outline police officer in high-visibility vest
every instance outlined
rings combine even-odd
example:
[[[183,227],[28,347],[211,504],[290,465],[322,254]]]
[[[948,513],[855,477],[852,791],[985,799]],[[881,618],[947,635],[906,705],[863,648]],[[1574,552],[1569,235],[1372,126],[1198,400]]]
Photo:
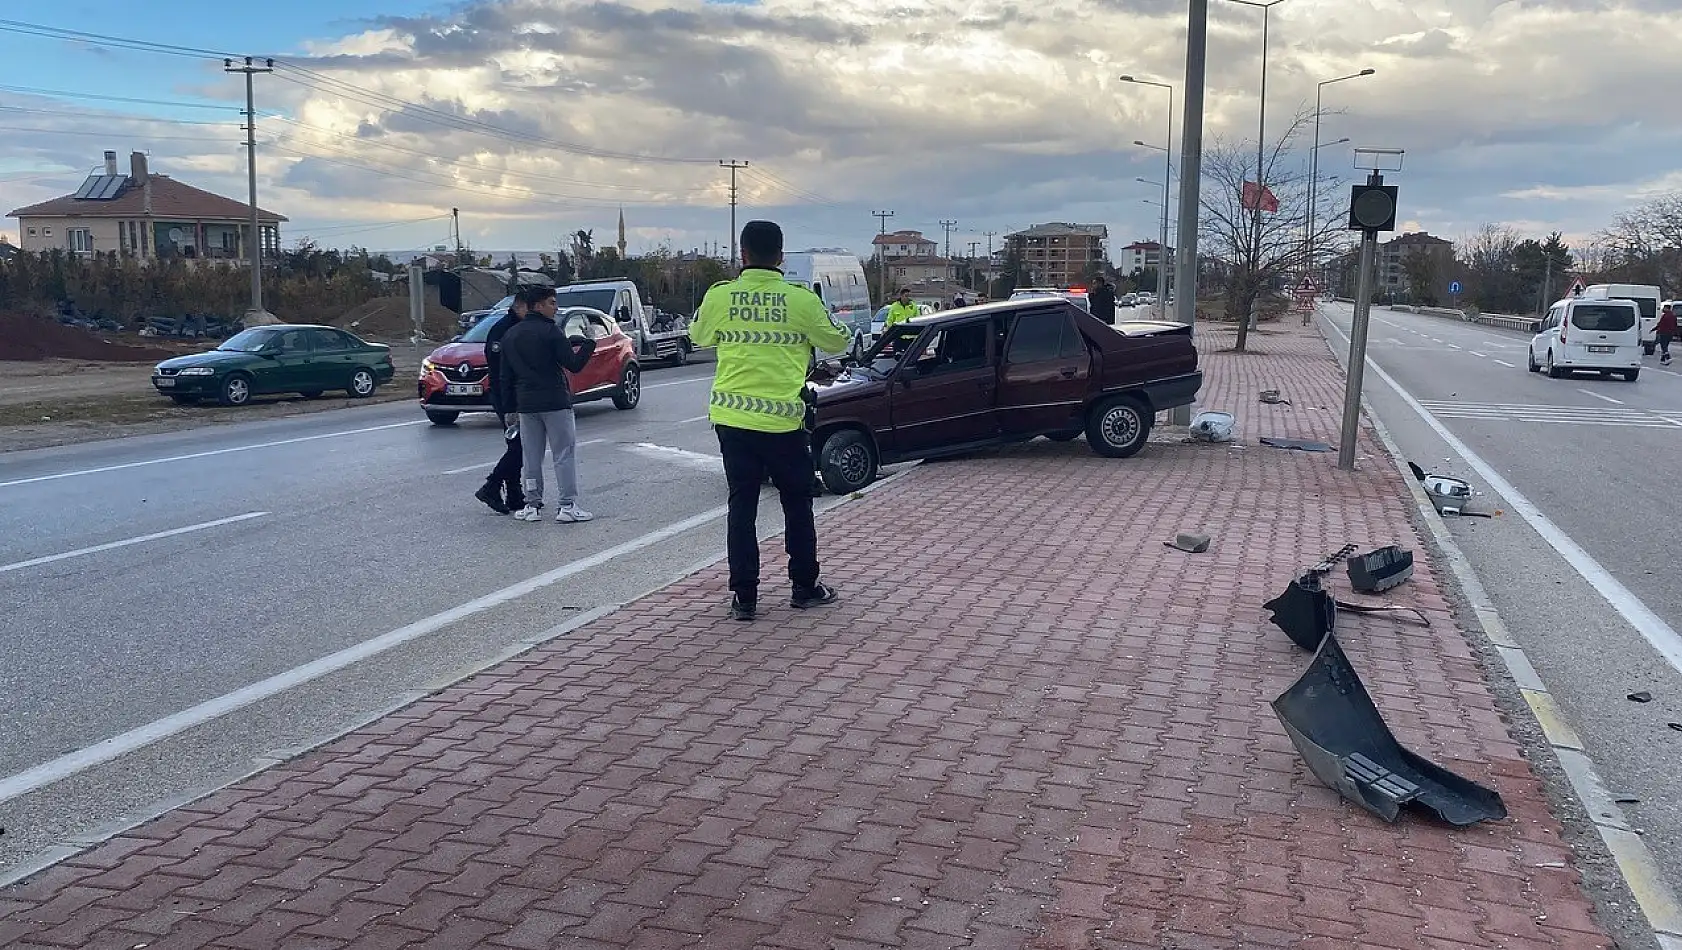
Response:
[[[912,301],[910,290],[902,287],[898,292],[897,299],[890,306],[884,319],[885,329],[890,329],[897,324],[905,322],[920,315],[920,309]]]
[[[835,602],[836,590],[820,582],[812,489],[814,468],[806,425],[809,408],[806,381],[815,350],[842,352],[851,340],[848,330],[836,324],[821,299],[809,290],[783,280],[783,230],[771,221],[750,221],[740,234],[742,272],[737,279],[716,284],[708,291],[688,332],[694,345],[718,347],[709,416],[720,442],[729,492],[727,540],[732,618],[751,621],[757,615],[760,566],[756,521],[761,484],[768,474],[779,493],[783,510],[793,608],[811,608]]]

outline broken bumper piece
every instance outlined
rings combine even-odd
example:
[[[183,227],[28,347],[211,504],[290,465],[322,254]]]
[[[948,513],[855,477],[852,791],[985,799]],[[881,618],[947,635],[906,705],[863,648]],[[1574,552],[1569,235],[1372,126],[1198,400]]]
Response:
[[[1321,583],[1321,575],[1311,571],[1292,580],[1284,593],[1262,605],[1273,613],[1271,619],[1298,647],[1313,653],[1335,627],[1337,602]]]
[[[1357,592],[1369,594],[1379,593],[1399,585],[1412,577],[1414,562],[1413,553],[1396,545],[1387,545],[1367,554],[1352,556],[1347,562],[1346,567],[1352,588]]]
[[[1455,827],[1505,818],[1508,813],[1498,793],[1421,758],[1400,745],[1386,725],[1333,633],[1325,634],[1315,657],[1300,679],[1271,703],[1273,710],[1313,774],[1342,795],[1388,822],[1394,822],[1404,806],[1422,810]]]

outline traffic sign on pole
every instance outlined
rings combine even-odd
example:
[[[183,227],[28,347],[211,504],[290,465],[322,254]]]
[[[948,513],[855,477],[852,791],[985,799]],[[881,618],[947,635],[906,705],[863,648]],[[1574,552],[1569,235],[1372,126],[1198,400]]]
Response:
[[[1451,295],[1459,295],[1462,291],[1462,284],[1458,281],[1451,281],[1448,287],[1448,290]]]

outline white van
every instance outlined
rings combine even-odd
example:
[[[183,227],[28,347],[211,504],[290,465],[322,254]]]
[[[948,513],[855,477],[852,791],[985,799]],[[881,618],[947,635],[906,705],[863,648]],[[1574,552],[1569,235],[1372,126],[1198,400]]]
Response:
[[[870,321],[872,313],[870,296],[861,261],[853,254],[843,249],[812,249],[785,254],[783,272],[787,281],[810,289],[824,300],[836,322],[848,328],[854,337],[849,352],[863,353],[872,343]]]
[[[1645,354],[1652,355],[1656,347],[1656,328],[1662,292],[1659,287],[1651,285],[1613,284],[1597,284],[1586,287],[1580,296],[1585,299],[1603,300],[1612,299],[1626,299],[1636,303],[1639,310],[1639,323],[1640,343]]]
[[[1635,381],[1639,375],[1642,355],[1637,302],[1621,298],[1590,298],[1582,295],[1554,303],[1544,320],[1532,324],[1533,338],[1530,343],[1527,364],[1531,372],[1546,371],[1551,378],[1561,378],[1576,372],[1597,372],[1604,377],[1620,372],[1627,381]]]

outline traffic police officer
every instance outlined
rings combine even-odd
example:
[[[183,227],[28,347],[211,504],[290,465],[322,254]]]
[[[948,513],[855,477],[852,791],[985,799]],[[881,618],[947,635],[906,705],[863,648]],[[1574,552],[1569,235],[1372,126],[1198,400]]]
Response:
[[[813,463],[806,424],[809,409],[806,382],[814,351],[841,352],[851,340],[847,330],[834,323],[821,298],[803,287],[787,282],[782,275],[783,232],[771,221],[749,221],[740,234],[742,272],[738,278],[709,288],[689,332],[694,345],[718,347],[709,416],[719,439],[729,491],[727,542],[733,619],[752,620],[757,614],[760,563],[756,521],[761,484],[768,474],[778,491],[783,509],[793,608],[809,608],[833,603],[838,597],[834,589],[820,582],[812,495]]]
[[[884,320],[885,329],[890,329],[897,324],[905,322],[920,315],[920,310],[912,301],[910,292],[908,288],[901,288],[895,301],[889,308]]]

